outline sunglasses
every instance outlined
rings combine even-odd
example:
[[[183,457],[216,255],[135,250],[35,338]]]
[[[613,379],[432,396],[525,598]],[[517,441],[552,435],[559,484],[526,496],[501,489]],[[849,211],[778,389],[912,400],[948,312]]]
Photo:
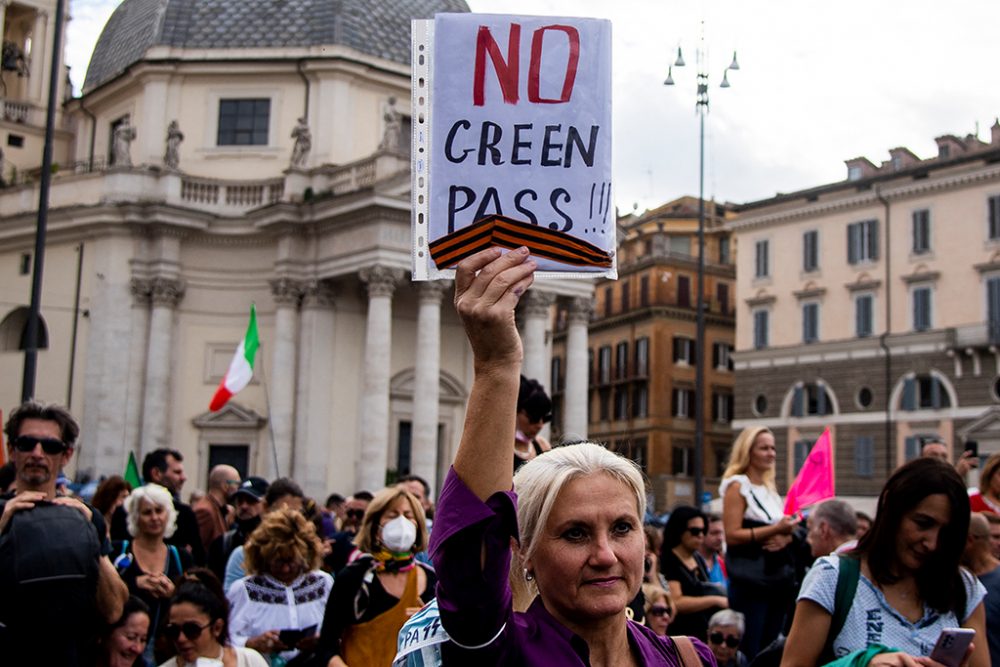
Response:
[[[357,509],[350,509],[345,512],[346,517],[354,519],[362,519],[365,513],[365,510]]]
[[[653,616],[670,616],[670,609],[667,607],[658,605],[654,605],[649,609],[649,614]]]
[[[704,535],[706,531],[702,528],[694,527],[696,528],[688,528],[687,530],[692,536],[697,537]]]
[[[178,625],[170,623],[164,627],[164,634],[170,641],[177,641],[182,633],[187,639],[192,641],[198,638],[201,634],[203,630],[209,627],[212,623],[208,623],[202,626],[192,621]]]
[[[721,644],[724,642],[727,647],[732,648],[736,648],[741,643],[741,638],[733,635],[724,635],[720,632],[714,632],[709,635],[709,640],[714,644]]]
[[[50,438],[43,438],[27,435],[23,435],[14,439],[11,444],[17,451],[26,453],[34,450],[37,444],[41,444],[44,453],[51,455],[55,455],[63,453],[67,448],[66,444],[61,440]]]

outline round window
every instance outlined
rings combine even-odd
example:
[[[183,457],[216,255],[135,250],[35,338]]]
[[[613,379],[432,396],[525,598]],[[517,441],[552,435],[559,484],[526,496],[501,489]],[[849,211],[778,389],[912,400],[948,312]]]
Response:
[[[873,391],[868,387],[862,387],[857,391],[856,400],[858,406],[863,409],[867,409],[872,405],[873,399]]]
[[[762,394],[759,394],[754,398],[753,403],[752,410],[756,416],[762,416],[766,413],[768,405],[766,396]]]

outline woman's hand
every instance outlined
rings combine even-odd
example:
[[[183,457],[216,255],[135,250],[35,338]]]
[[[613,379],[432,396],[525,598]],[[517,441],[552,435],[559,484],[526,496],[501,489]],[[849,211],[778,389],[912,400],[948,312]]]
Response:
[[[166,599],[171,597],[174,592],[174,583],[164,574],[158,573],[139,575],[136,579],[136,584],[139,589],[147,591],[152,596],[159,599]]]
[[[786,535],[790,535],[796,528],[799,522],[794,516],[786,515],[773,524],[777,529],[777,534]]]
[[[279,639],[279,632],[276,630],[271,630],[263,633],[255,637],[248,639],[246,643],[247,647],[253,649],[262,654],[275,653],[289,649]]]
[[[785,534],[777,534],[766,539],[762,544],[762,549],[766,551],[773,552],[780,551],[789,545],[792,541],[792,537]]]
[[[504,366],[511,363],[520,364],[522,356],[521,341],[516,328],[514,310],[520,297],[532,283],[536,262],[529,260],[529,249],[522,247],[502,255],[498,247],[484,250],[462,261],[457,267],[455,279],[455,306],[463,322],[478,367]]]

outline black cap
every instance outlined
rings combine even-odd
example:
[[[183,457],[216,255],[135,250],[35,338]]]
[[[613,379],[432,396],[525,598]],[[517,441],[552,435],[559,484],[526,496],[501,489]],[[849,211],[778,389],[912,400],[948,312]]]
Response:
[[[244,494],[251,497],[256,500],[261,500],[266,494],[270,484],[263,478],[255,476],[250,476],[245,479],[234,493],[234,497],[240,494]]]

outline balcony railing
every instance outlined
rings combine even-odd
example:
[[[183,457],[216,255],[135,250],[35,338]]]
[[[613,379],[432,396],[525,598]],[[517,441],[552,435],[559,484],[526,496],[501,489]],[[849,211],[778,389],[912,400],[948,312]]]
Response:
[[[32,106],[30,103],[11,100],[2,100],[2,111],[3,119],[12,122],[27,123]]]
[[[976,347],[986,347],[996,345],[1000,345],[1000,322],[984,322],[984,323],[955,327],[954,334],[955,347],[959,348]]]

